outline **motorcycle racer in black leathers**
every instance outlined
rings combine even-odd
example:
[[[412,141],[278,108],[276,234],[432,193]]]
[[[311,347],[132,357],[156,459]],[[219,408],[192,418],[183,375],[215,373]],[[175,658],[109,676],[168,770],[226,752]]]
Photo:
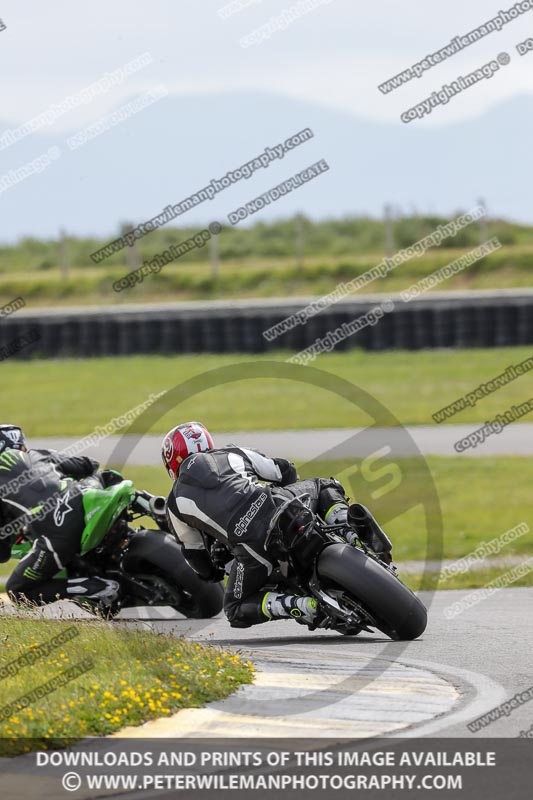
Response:
[[[167,501],[168,522],[181,544],[185,558],[193,569],[206,581],[219,581],[225,573],[220,566],[214,564],[210,552],[213,539],[229,552],[227,560],[233,557],[224,597],[224,609],[231,626],[242,628],[276,619],[291,618],[312,628],[317,624],[320,614],[315,598],[261,591],[274,567],[276,558],[264,547],[268,526],[282,498],[306,494],[310,495],[310,508],[329,524],[346,523],[349,505],[342,486],[334,479],[317,478],[299,481],[294,465],[285,459],[267,457],[253,450],[232,445],[216,449],[208,431],[200,423],[192,422],[175,427],[165,437],[162,450],[163,461],[170,475],[175,481]],[[390,551],[390,543],[387,539],[384,547]],[[374,540],[374,547],[383,546]]]
[[[0,562],[9,561],[12,545],[23,528],[25,537],[33,540],[32,550],[17,565],[7,581],[6,590],[13,602],[49,603],[59,598],[97,601],[110,601],[118,588],[116,582],[98,578],[54,579],[54,575],[62,570],[80,550],[80,544],[84,523],[82,497],[75,482],[96,473],[99,463],[86,456],[65,456],[58,452],[47,450],[28,450],[23,433],[17,425],[0,424]]]

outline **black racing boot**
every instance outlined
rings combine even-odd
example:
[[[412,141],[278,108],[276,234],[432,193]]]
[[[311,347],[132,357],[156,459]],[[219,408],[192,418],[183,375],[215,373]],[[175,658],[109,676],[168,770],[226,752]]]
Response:
[[[99,613],[106,617],[117,612],[119,607],[116,603],[119,593],[120,586],[118,582],[114,580],[97,577],[88,577],[86,578],[72,578],[67,581],[67,586],[65,598],[70,600],[82,606],[86,604],[97,609]]]

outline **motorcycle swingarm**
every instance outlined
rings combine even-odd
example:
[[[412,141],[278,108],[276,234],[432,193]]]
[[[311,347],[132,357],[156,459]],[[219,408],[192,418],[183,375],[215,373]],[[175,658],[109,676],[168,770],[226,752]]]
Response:
[[[174,590],[161,578],[156,578],[166,593],[162,598],[159,593],[154,597],[154,587],[153,582],[154,576],[138,574],[133,576],[123,572],[121,575],[122,583],[128,586],[132,597],[137,604],[141,601],[146,603],[147,606],[156,606],[162,604],[168,604],[170,598],[175,602],[181,601],[182,595]],[[143,577],[151,581],[147,584],[143,582]]]

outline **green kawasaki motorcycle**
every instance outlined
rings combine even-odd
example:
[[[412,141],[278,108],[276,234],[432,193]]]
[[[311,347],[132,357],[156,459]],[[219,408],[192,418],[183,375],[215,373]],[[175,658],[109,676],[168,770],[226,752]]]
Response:
[[[115,616],[121,609],[138,606],[169,606],[189,618],[209,618],[222,611],[223,589],[220,584],[209,584],[201,580],[185,561],[178,543],[168,532],[166,525],[165,499],[134,488],[132,481],[122,479],[117,473],[117,482],[105,488],[98,475],[76,482],[82,497],[85,525],[81,540],[81,553],[55,577],[71,578],[96,576],[117,581],[120,586],[119,596],[111,608],[104,609],[107,616]],[[12,546],[11,557],[20,560],[29,552],[33,543],[21,534]],[[148,516],[157,524],[158,530],[132,527],[132,522]]]

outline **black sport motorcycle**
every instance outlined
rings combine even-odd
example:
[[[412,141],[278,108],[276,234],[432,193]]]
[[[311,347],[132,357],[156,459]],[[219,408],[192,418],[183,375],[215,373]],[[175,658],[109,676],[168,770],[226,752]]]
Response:
[[[390,560],[369,549],[367,532],[373,527],[379,529],[373,518],[362,505],[351,506],[348,517],[349,525],[327,525],[308,508],[309,494],[282,501],[271,521],[266,538],[266,548],[275,555],[279,565],[270,577],[267,589],[284,593],[314,596],[318,600],[320,611],[317,628],[334,630],[346,635],[353,635],[376,628],[394,640],[413,640],[423,633],[427,624],[427,611],[418,597],[400,581]],[[344,534],[348,526],[353,535],[348,545]]]
[[[132,482],[117,474],[108,473],[108,480],[103,479],[104,472],[77,482],[77,486],[82,496],[85,515],[85,525],[81,539],[81,553],[54,577],[78,578],[95,576],[117,581],[120,587],[118,597],[111,605],[83,603],[90,610],[97,611],[107,617],[115,616],[123,608],[139,606],[169,606],[189,618],[210,618],[221,611],[223,602],[223,587],[216,583],[208,584],[201,580],[186,562],[177,541],[167,530],[164,498],[136,490]],[[12,547],[11,556],[21,560],[32,547],[31,539],[22,532]],[[157,524],[158,530],[133,527],[133,522],[143,517],[149,517]]]

